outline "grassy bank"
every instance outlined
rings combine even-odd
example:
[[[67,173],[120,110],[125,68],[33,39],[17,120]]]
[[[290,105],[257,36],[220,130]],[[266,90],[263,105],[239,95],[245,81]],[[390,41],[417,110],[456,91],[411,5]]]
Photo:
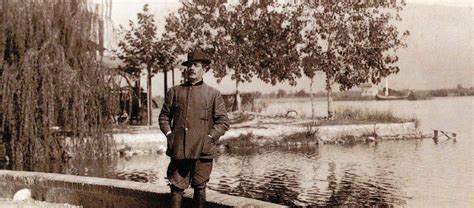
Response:
[[[299,132],[281,137],[273,138],[262,136],[257,136],[251,133],[243,134],[237,137],[231,138],[225,140],[219,141],[219,144],[225,147],[226,150],[241,149],[247,149],[263,147],[302,147],[315,146],[319,144],[319,138],[316,130],[307,129],[309,131]]]
[[[390,111],[379,111],[375,110],[346,108],[336,109],[335,116],[335,120],[325,120],[325,124],[335,123],[333,124],[352,123],[360,123],[358,122],[365,123],[394,123],[413,122],[418,120],[415,118],[402,118],[395,115]]]
[[[258,122],[242,126],[233,126],[234,129],[248,129],[239,135],[219,141],[227,150],[236,149],[241,149],[261,147],[304,147],[313,146],[319,144],[324,133],[319,132],[320,127],[326,128],[332,126],[339,125],[341,130],[351,128],[355,125],[368,126],[365,124],[386,124],[390,125],[399,123],[414,122],[416,127],[418,122],[417,118],[401,118],[396,116],[390,111],[376,111],[360,109],[347,108],[343,109],[336,109],[335,119],[314,119],[316,120],[304,119],[286,118],[282,116],[268,117],[257,117]],[[371,131],[361,134],[350,130],[333,139],[330,143],[347,144],[363,142],[371,142],[376,140],[377,136],[375,132]],[[295,126],[300,126],[295,131]],[[355,131],[361,131],[356,129]],[[283,131],[279,130],[286,129]]]
[[[303,125],[313,125],[317,126],[336,125],[345,125],[364,124],[387,123],[396,123],[413,122],[418,123],[418,118],[405,118],[399,117],[395,115],[390,111],[377,111],[365,109],[351,108],[340,108],[335,111],[334,115],[334,119],[317,119],[313,121],[309,121],[302,124]]]

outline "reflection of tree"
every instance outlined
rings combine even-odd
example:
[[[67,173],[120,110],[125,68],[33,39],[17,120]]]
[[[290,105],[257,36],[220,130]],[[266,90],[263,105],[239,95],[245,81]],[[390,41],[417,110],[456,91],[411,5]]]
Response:
[[[275,147],[270,146],[266,147],[260,147],[238,148],[232,148],[226,149],[226,154],[230,156],[252,156],[261,154],[264,152],[279,152],[292,154],[296,155],[300,155],[313,156],[317,154],[318,154],[318,146],[279,146]]]
[[[298,206],[299,197],[302,192],[301,171],[315,171],[313,168],[303,169],[298,165],[291,167],[286,166],[282,169],[279,163],[289,164],[292,165],[292,161],[314,160],[314,155],[318,153],[318,148],[303,148],[302,151],[298,151],[297,148],[279,148],[277,152],[275,149],[270,150],[262,148],[256,150],[250,155],[238,156],[233,153],[231,157],[239,157],[242,162],[240,163],[242,166],[238,168],[240,172],[237,176],[236,182],[233,178],[225,177],[220,178],[216,187],[210,187],[213,189],[223,193],[258,199],[291,206]],[[317,188],[314,183],[309,189],[312,194]],[[220,156],[225,158],[227,154]],[[276,157],[279,161],[275,161]],[[310,180],[315,177],[312,176]],[[311,175],[314,173],[308,173]]]
[[[240,161],[228,170],[238,174],[232,175],[226,174],[219,178],[213,189],[227,194],[253,198],[291,206],[325,207],[342,206],[382,206],[405,205],[404,201],[395,195],[398,190],[385,176],[390,169],[389,165],[377,164],[376,176],[360,175],[360,168],[337,168],[340,162],[334,161],[326,162],[318,159],[319,148],[300,149],[296,148],[260,148],[240,156],[236,153],[220,155],[226,160],[221,165],[230,165],[227,157],[236,158]],[[322,163],[328,165],[318,166]],[[371,165],[363,167],[371,168]]]
[[[267,183],[258,188],[266,191],[262,192],[264,200],[269,201],[275,203],[283,204],[291,206],[296,206],[295,201],[298,195],[298,193],[295,188],[290,188],[296,186],[293,184],[297,180],[296,175],[296,170],[295,172],[288,170],[274,170],[269,174],[263,177],[271,179]]]
[[[385,188],[381,187],[379,182],[365,181],[355,174],[353,170],[349,170],[345,171],[339,184],[337,184],[335,174],[335,166],[332,162],[330,165],[330,170],[331,174],[328,178],[329,182],[329,188],[332,192],[332,194],[325,204],[328,206],[348,206],[393,206],[393,203],[400,204],[400,201],[395,201],[391,195],[387,192]]]
[[[66,161],[54,160],[47,163],[41,164],[37,164],[32,167],[31,171],[39,172],[58,173],[64,174],[85,176],[104,177],[115,177],[111,173],[111,167],[116,167],[116,159],[112,158],[88,159],[72,158]]]
[[[208,187],[213,190],[223,193],[231,195],[246,197],[250,197],[248,190],[253,190],[251,186],[255,185],[250,181],[243,181],[243,179],[250,179],[254,177],[248,177],[249,175],[253,176],[252,171],[251,164],[252,156],[242,156],[231,154],[224,154],[216,158],[214,167],[218,170],[213,170],[213,175],[211,176],[211,180],[208,184]]]
[[[249,148],[230,148],[226,149],[226,154],[228,154],[230,156],[250,156],[258,154],[260,152],[261,148],[255,148],[251,147]]]
[[[330,204],[334,204],[333,201],[334,203],[337,199],[334,198],[335,192],[336,192],[337,184],[337,180],[335,170],[336,170],[336,166],[334,162],[331,162],[328,164],[329,168],[329,174],[327,178],[328,184],[328,190],[332,192],[332,194],[330,198],[329,199]]]

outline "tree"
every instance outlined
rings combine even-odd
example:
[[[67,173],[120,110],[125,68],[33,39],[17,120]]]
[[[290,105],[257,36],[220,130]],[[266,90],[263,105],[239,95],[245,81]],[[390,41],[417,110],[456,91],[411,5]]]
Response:
[[[277,98],[285,98],[287,96],[287,92],[285,90],[281,89],[279,89],[276,94]]]
[[[332,98],[331,94],[333,84],[337,83],[341,90],[347,90],[362,83],[371,82],[377,85],[381,79],[399,71],[398,67],[394,65],[398,60],[396,50],[407,45],[403,43],[403,38],[409,34],[406,30],[402,35],[392,21],[400,21],[399,10],[400,12],[405,2],[398,3],[394,1],[378,1],[371,3],[353,3],[349,1],[322,1],[322,3],[304,3],[299,6],[303,8],[300,13],[305,22],[304,35],[304,45],[302,49],[302,67],[306,76],[313,79],[316,71],[322,71],[326,76],[326,86],[328,102],[328,118],[333,117],[332,106]]]
[[[118,57],[125,63],[125,67],[121,69],[125,71],[140,80],[142,69],[144,67],[147,73],[147,125],[152,125],[152,99],[151,78],[161,70],[166,75],[166,71],[170,69],[175,61],[175,58],[168,43],[167,39],[159,39],[157,32],[157,27],[154,20],[154,15],[150,14],[148,4],[144,4],[142,13],[137,13],[138,23],[137,27],[133,21],[129,21],[130,30],[125,30],[123,26],[119,27],[125,31],[124,39],[119,42],[120,51]],[[140,91],[140,84],[137,85],[139,105],[141,104]],[[167,86],[166,80],[164,89],[166,93]]]
[[[215,77],[220,81],[224,77],[230,75],[232,80],[236,81],[236,93],[240,83],[251,82],[253,77],[256,76],[265,82],[275,85],[278,82],[289,81],[291,85],[296,85],[296,79],[301,76],[298,66],[298,54],[296,46],[299,42],[300,37],[298,20],[288,5],[281,5],[273,1],[259,1],[251,2],[243,1],[239,4],[223,3],[202,3],[198,2],[184,3],[182,8],[178,11],[179,17],[172,13],[167,19],[167,33],[174,37],[177,45],[178,53],[183,53],[190,48],[204,48],[212,58],[213,62],[211,66]]]
[[[304,89],[302,89],[300,90],[295,93],[295,97],[307,97],[307,95],[308,95]]]
[[[100,64],[103,39],[104,16],[100,15],[97,10],[92,10],[92,3],[86,0],[66,1],[53,0],[49,1],[0,1],[0,45],[1,99],[1,118],[6,151],[11,161],[9,169],[46,171],[44,164],[48,164],[50,160],[66,160],[70,157],[100,157],[110,154],[112,142],[111,136],[108,132],[111,114],[115,108],[112,90],[105,80],[112,75]],[[65,140],[55,134],[68,131],[71,141],[69,150],[65,145]]]

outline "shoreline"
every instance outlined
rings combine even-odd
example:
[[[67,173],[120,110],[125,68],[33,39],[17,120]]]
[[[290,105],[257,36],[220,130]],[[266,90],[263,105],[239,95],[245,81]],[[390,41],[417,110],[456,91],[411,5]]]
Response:
[[[430,135],[424,135],[418,128],[416,122],[385,123],[336,124],[326,125],[308,125],[309,120],[281,118],[269,118],[265,119],[257,119],[233,125],[226,134],[219,139],[218,146],[222,149],[262,147],[292,146],[290,145],[305,146],[331,144],[361,143],[368,142],[377,142],[387,140],[418,139],[427,138]],[[140,126],[129,129],[131,130],[127,132],[119,132],[113,133],[113,138],[116,144],[115,153],[126,156],[148,154],[163,154],[166,150],[166,138],[157,126],[145,127],[147,126]]]

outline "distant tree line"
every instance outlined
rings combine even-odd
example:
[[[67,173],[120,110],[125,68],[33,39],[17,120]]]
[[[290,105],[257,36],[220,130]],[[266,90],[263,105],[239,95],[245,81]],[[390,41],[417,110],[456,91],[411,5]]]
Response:
[[[433,97],[443,97],[462,96],[474,96],[474,87],[467,88],[463,88],[462,86],[455,88],[445,88],[441,89],[423,90],[417,90],[413,92],[418,93],[424,93],[428,94]]]
[[[434,89],[428,90],[408,90],[410,89],[397,90],[389,89],[389,94],[394,95],[406,95],[410,93],[431,97],[440,97],[463,96],[474,96],[474,87],[466,88],[461,87],[457,86],[459,87],[453,88]],[[253,99],[264,98],[307,98],[311,97],[311,93],[306,91],[305,89],[287,91],[280,89],[275,91],[267,93],[255,92],[245,92],[241,93],[252,97]],[[333,93],[334,100],[370,100],[375,98],[372,96],[363,96],[360,91],[341,91]],[[327,93],[323,91],[313,92],[313,96],[317,98],[322,98],[326,97]]]
[[[281,89],[279,90],[268,93],[266,93],[254,92],[250,93],[255,99],[260,98],[307,98],[311,97],[311,93],[306,91],[305,89],[287,92],[287,91]],[[337,92],[333,93],[334,100],[364,100],[373,99],[369,96],[361,96],[361,93],[358,91],[344,91],[340,92]],[[318,98],[326,98],[327,94],[327,92],[323,91],[319,91],[312,93],[313,97]]]

